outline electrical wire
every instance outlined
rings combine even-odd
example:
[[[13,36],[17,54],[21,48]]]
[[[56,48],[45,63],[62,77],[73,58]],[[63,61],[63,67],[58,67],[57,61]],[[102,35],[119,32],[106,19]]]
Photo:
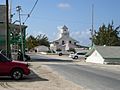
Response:
[[[27,17],[23,23],[24,25],[25,23],[31,15],[33,11],[34,10],[36,5],[37,5],[38,1],[39,0],[36,0],[36,1],[33,7]]]

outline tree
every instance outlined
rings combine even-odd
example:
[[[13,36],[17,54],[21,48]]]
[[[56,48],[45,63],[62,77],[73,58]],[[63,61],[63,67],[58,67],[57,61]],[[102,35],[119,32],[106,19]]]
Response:
[[[38,45],[44,45],[48,47],[50,47],[48,39],[46,35],[43,35],[41,34],[36,37],[36,38]]]
[[[47,36],[40,34],[41,35],[37,35],[37,37],[35,37],[31,35],[26,39],[26,42],[28,50],[29,50],[37,46],[44,45],[48,47],[50,46],[49,43]]]
[[[119,32],[120,26],[119,26],[115,28],[114,27],[113,21],[110,25],[109,23],[107,27],[104,23],[101,27],[100,27],[98,32],[95,31],[95,34],[93,36],[93,43],[96,45],[101,45],[114,46],[120,46],[120,41]]]
[[[76,50],[73,48],[71,48],[67,51],[76,53]]]
[[[35,47],[35,46],[39,46],[38,45],[36,38],[34,36],[30,35],[26,40],[26,44],[28,49],[29,50]]]

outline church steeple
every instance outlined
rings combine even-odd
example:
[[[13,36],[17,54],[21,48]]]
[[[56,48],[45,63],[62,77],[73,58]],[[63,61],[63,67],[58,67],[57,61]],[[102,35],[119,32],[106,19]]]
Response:
[[[69,37],[69,31],[66,25],[64,25],[60,30],[60,37]]]
[[[68,30],[67,26],[65,25],[61,28],[64,30]]]

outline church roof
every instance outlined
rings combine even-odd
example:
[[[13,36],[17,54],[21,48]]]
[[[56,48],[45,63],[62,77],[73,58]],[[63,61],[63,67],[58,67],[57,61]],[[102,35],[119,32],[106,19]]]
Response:
[[[80,42],[76,40],[71,37],[69,37],[69,40],[73,40],[74,42],[78,43]],[[64,37],[62,37],[58,39],[53,41],[54,42],[56,42],[62,39]]]
[[[68,29],[66,25],[65,24],[62,28],[62,29],[67,30]]]
[[[108,58],[111,59],[109,58],[115,59],[116,58],[120,58],[120,47],[118,46],[93,46],[91,50],[87,53],[87,56],[90,56],[96,49],[98,51],[103,58],[108,59]]]
[[[76,40],[71,37],[69,38],[77,43],[78,43],[80,42]]]
[[[63,40],[65,38],[65,40],[71,40],[77,43],[78,43],[80,42],[74,39],[68,35],[63,35],[68,37],[66,37],[61,36],[59,39],[55,40],[52,42],[50,43],[57,42],[62,39]],[[65,24],[63,27],[60,28],[63,30],[68,30],[68,28]],[[67,33],[69,33],[68,31]]]

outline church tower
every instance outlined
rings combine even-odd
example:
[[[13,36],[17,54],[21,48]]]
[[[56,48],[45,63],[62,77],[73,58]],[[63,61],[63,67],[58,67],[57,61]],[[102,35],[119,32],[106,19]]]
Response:
[[[69,37],[69,31],[67,27],[67,26],[64,25],[61,29],[60,27],[60,37]]]
[[[55,51],[60,50],[63,52],[67,52],[69,49],[73,49],[79,47],[77,45],[78,41],[77,41],[71,37],[70,38],[70,33],[68,27],[65,25],[61,27],[58,27],[59,31],[60,31],[59,36],[59,38],[51,43],[50,46],[51,50]]]

